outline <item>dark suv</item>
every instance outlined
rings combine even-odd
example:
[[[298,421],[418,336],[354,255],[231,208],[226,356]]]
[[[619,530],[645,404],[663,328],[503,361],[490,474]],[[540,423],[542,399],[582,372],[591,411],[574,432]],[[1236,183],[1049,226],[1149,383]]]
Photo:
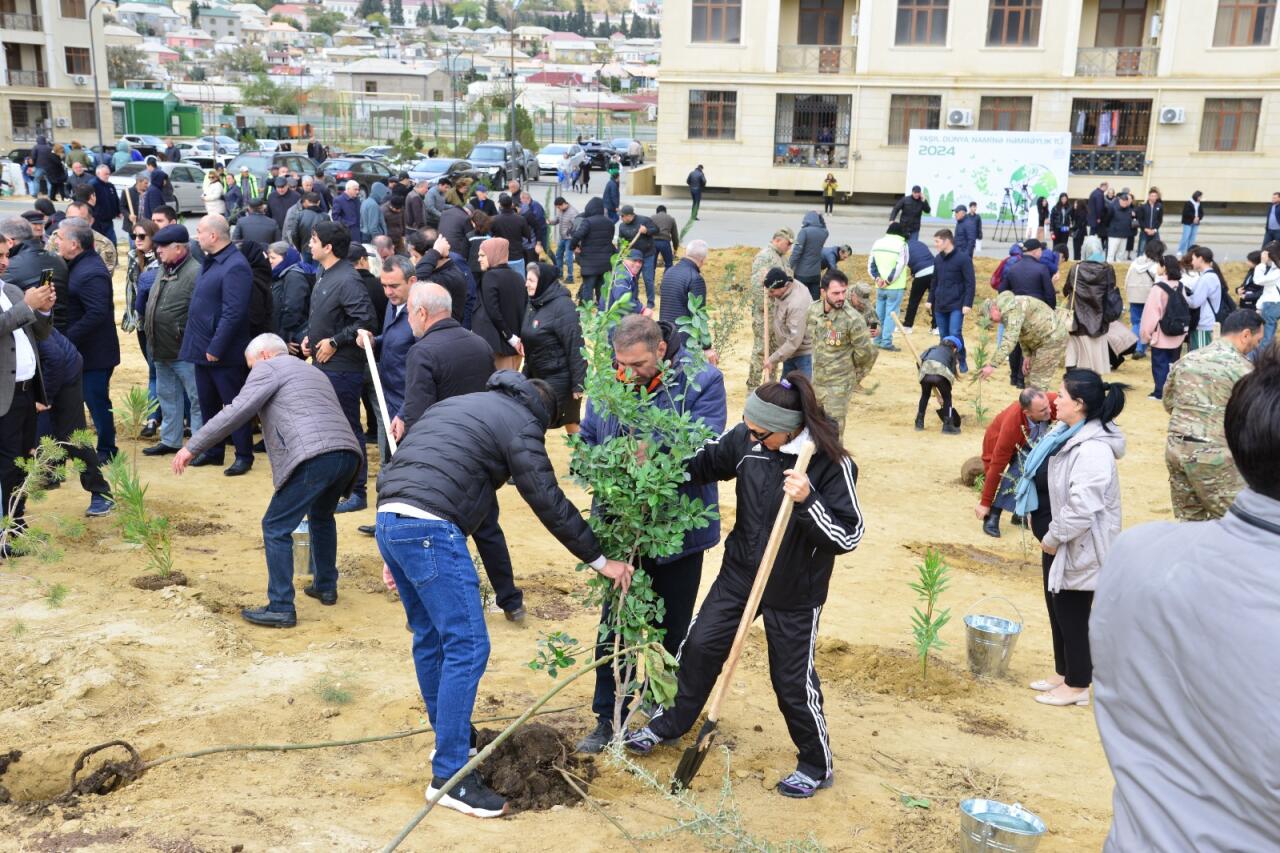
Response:
[[[509,179],[517,179],[523,183],[536,181],[539,176],[539,170],[535,158],[526,153],[519,143],[494,141],[476,144],[467,158],[474,168],[486,176],[486,181],[493,189],[503,189]]]
[[[342,157],[329,159],[320,164],[319,170],[325,183],[331,191],[340,193],[348,180],[355,180],[365,194],[369,193],[374,182],[382,182],[389,187],[396,173],[385,163],[371,158],[361,157]]]
[[[290,172],[297,172],[300,176],[307,175],[318,176],[318,170],[316,164],[304,154],[295,152],[272,152],[259,151],[238,155],[226,167],[226,174],[238,177],[241,166],[247,166],[250,172],[258,181],[260,186],[265,186],[265,180],[270,170],[281,165],[287,166]]]

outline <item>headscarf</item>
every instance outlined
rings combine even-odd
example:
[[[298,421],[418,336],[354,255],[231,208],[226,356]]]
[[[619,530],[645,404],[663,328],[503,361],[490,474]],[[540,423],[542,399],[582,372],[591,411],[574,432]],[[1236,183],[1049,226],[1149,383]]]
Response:
[[[531,298],[537,299],[543,295],[551,286],[558,282],[560,273],[557,267],[551,264],[541,262],[536,265],[538,277],[537,286]]]
[[[1092,262],[1105,262],[1106,256],[1102,246],[1101,240],[1095,235],[1089,235],[1084,240],[1082,244],[1082,254],[1085,260]]]
[[[301,255],[295,247],[290,246],[288,250],[283,257],[280,263],[272,267],[272,276],[273,280],[280,279],[288,269],[296,264],[300,264],[302,260]]]
[[[505,238],[492,237],[482,242],[479,251],[486,257],[490,269],[507,264],[509,253],[509,244]]]

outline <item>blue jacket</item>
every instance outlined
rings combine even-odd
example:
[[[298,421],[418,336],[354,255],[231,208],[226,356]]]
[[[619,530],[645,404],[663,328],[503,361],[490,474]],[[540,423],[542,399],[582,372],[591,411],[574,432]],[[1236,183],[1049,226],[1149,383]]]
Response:
[[[359,229],[361,237],[361,242],[370,242],[374,236],[387,235],[387,227],[381,205],[389,195],[389,191],[385,184],[378,182],[371,187],[370,192],[361,205],[359,211]]]
[[[638,281],[631,277],[624,268],[619,267],[618,273],[613,279],[611,287],[607,292],[602,291],[598,301],[598,306],[601,311],[607,310],[626,295],[630,295],[629,313],[642,313],[645,304],[640,300]]]
[[[98,230],[111,225],[113,220],[121,216],[121,211],[118,192],[109,182],[103,181],[95,176],[92,183],[95,195],[96,204],[92,208],[94,230]]]
[[[108,369],[120,364],[120,349],[114,317],[112,281],[105,264],[95,251],[86,251],[68,263],[68,278],[65,335],[76,347],[84,358],[84,370]]]
[[[1010,291],[1016,295],[1031,296],[1043,301],[1051,307],[1056,307],[1056,294],[1052,281],[1052,274],[1044,263],[1028,263],[1030,256],[1025,256],[1016,263],[1010,263],[1005,269],[1001,289]]]
[[[46,399],[52,402],[62,387],[78,378],[81,374],[83,366],[83,358],[72,342],[54,328],[48,337],[38,343],[40,375],[44,384]]]
[[[956,251],[971,257],[974,253],[979,231],[979,224],[976,217],[966,215],[964,219],[957,222],[954,231],[954,244]]]
[[[136,286],[134,309],[139,318],[144,317],[149,299],[149,294],[158,276],[161,267],[157,264],[143,269],[139,275]]]
[[[908,255],[908,265],[913,275],[917,277],[931,274],[934,263],[934,254],[922,241],[909,239],[907,243]]]
[[[727,419],[726,395],[723,375],[716,367],[706,364],[697,374],[691,384],[683,368],[692,357],[681,347],[672,362],[683,367],[674,374],[673,384],[662,386],[652,397],[652,404],[661,408],[685,412],[718,435],[724,431]],[[621,434],[623,429],[615,416],[602,417],[588,400],[586,412],[581,424],[580,437],[587,445],[599,445]],[[679,552],[657,560],[660,565],[715,547],[720,539],[719,513],[707,527],[688,531]],[[718,490],[715,482],[702,485],[684,484],[679,489],[679,494],[702,500],[708,507],[718,504]],[[672,324],[662,323],[662,327],[670,346],[676,333]]]
[[[823,272],[830,269],[838,269],[838,254],[840,247],[839,245],[832,245],[822,249],[821,256],[821,268]]]
[[[616,222],[618,218],[618,209],[620,205],[620,183],[610,178],[606,183],[601,197],[606,214],[612,221]]]
[[[815,211],[810,211],[805,214],[802,220],[802,226],[796,236],[790,259],[795,278],[809,278],[819,276],[821,272],[822,250],[829,235],[828,231],[820,214]]]
[[[346,226],[353,239],[358,238],[360,233],[361,209],[361,200],[357,198],[352,198],[344,192],[337,195],[334,200],[332,217],[333,221],[338,222]]]
[[[209,367],[243,366],[243,352],[250,339],[248,312],[252,290],[253,275],[246,258],[231,244],[215,255],[205,257],[202,270],[197,278],[191,301],[180,354],[182,360]],[[217,363],[206,360],[206,352],[218,358]]]
[[[388,304],[381,334],[375,338],[379,370],[389,416],[393,418],[399,415],[405,399],[406,364],[408,351],[416,341],[415,337],[408,321],[409,307],[404,305],[397,316],[395,305]]]
[[[972,307],[975,295],[975,275],[971,257],[956,248],[949,254],[940,253],[934,257],[934,273],[930,290],[929,301],[935,311],[944,313],[961,310],[965,307]]]

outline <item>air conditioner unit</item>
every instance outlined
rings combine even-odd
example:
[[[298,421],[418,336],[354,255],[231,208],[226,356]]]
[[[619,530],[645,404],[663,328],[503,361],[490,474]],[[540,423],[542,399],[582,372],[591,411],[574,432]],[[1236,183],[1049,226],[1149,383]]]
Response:
[[[83,86],[87,85],[89,81],[89,77],[86,75],[73,75],[72,79],[74,84],[78,86]]]
[[[1161,107],[1159,114],[1159,124],[1182,124],[1186,122],[1185,109],[1180,107]]]
[[[972,126],[973,122],[973,115],[972,110],[962,109],[950,109],[947,114],[947,125],[954,127],[965,127]]]
[[[54,126],[59,128],[63,128],[70,127],[70,119],[65,117],[56,117],[54,120]]]

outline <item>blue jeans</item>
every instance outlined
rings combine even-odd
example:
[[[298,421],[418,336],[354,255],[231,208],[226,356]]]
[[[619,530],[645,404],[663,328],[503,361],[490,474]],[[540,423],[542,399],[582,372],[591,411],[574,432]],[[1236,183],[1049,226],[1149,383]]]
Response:
[[[657,255],[655,253],[644,256],[641,272],[646,293],[646,306],[652,309],[655,305],[655,283]]]
[[[489,658],[490,644],[480,600],[478,575],[461,529],[443,519],[430,521],[381,512],[377,513],[376,542],[397,586],[413,635],[413,658],[419,685],[435,735],[436,752],[432,764],[433,777],[448,779],[468,761],[471,719],[477,688]]]
[[[47,171],[40,167],[34,167],[33,174],[34,184],[36,188],[36,192],[31,194],[34,196],[43,189],[47,195],[52,196],[52,183],[48,176]]]
[[[1182,230],[1182,236],[1179,244],[1178,251],[1179,255],[1183,254],[1189,250],[1191,246],[1195,245],[1196,238],[1199,228],[1199,224],[1184,224]]]
[[[1139,228],[1137,234],[1136,255],[1143,254],[1146,244],[1153,240],[1160,240],[1161,238],[1158,230],[1153,235],[1147,235],[1143,229]]]
[[[671,241],[660,239],[655,239],[654,244],[657,255],[663,262],[665,270],[673,266],[674,260]]]
[[[1259,349],[1264,350],[1270,345],[1276,333],[1277,323],[1280,319],[1280,302],[1272,302],[1262,305],[1259,310],[1264,324],[1264,337]]]
[[[116,438],[116,431],[109,391],[110,381],[114,368],[83,370],[83,395],[97,436],[96,447],[100,460],[106,460],[117,453]]]
[[[955,336],[963,342],[963,325],[964,315],[961,309],[948,311],[935,311],[939,334],[939,341],[949,336]],[[961,371],[967,373],[967,357],[965,349],[961,349],[959,359]]]
[[[1130,303],[1129,308],[1131,327],[1134,334],[1139,337],[1139,342],[1136,347],[1135,354],[1142,354],[1146,352],[1147,346],[1141,342],[1140,335],[1140,327],[1144,304]]]
[[[568,283],[573,283],[573,274],[574,258],[573,253],[569,247],[569,241],[566,239],[561,239],[557,245],[555,256],[555,263],[561,274],[562,280]]]
[[[516,259],[508,258],[508,267],[518,272],[522,279],[523,279],[526,273],[525,268],[525,260],[523,258]]]
[[[784,377],[793,370],[798,370],[802,372],[807,376],[812,377],[812,354],[805,354],[803,355],[795,355],[785,360],[782,365],[782,376]]]
[[[1151,365],[1154,384],[1154,389],[1153,393],[1156,399],[1162,399],[1165,384],[1171,365],[1179,359],[1182,348],[1162,348],[1151,346],[1150,351]]]
[[[880,321],[880,336],[875,342],[882,347],[892,346],[895,326],[895,316],[905,295],[905,289],[882,289],[877,293],[876,302],[876,313]]]
[[[183,446],[184,398],[190,403],[190,426],[193,434],[201,428],[203,421],[196,381],[194,364],[179,360],[169,361],[155,361],[157,394],[160,401],[160,442],[169,447],[179,448]]]
[[[279,612],[294,613],[293,558],[292,533],[304,517],[308,519],[315,588],[320,592],[336,592],[338,576],[336,565],[337,537],[334,509],[347,488],[359,462],[357,456],[350,451],[336,450],[308,459],[296,466],[285,482],[273,495],[262,520],[262,527],[268,573],[268,610]]]

